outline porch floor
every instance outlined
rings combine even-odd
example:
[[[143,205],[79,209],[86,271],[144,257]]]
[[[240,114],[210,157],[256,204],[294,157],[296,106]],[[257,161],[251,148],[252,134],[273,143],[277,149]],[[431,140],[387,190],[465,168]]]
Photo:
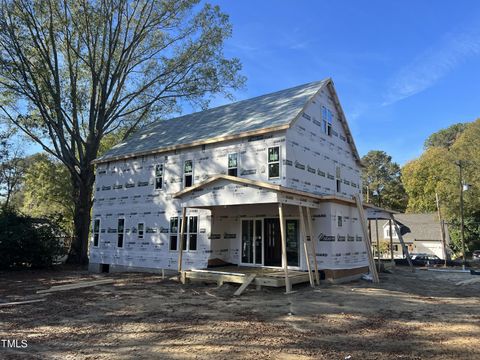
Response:
[[[226,266],[224,267],[220,267],[197,270],[190,270],[184,271],[184,276],[185,280],[189,280],[210,282],[214,282],[221,284],[226,282],[242,284],[249,275],[255,274],[256,276],[252,283],[252,285],[274,287],[285,287],[285,275],[283,269],[233,266]],[[308,272],[292,270],[289,270],[288,275],[291,285],[296,284],[309,282],[309,277]]]

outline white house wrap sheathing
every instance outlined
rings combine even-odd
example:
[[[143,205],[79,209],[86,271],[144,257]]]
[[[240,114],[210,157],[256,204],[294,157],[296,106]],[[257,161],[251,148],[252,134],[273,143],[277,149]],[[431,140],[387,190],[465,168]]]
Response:
[[[90,245],[90,263],[120,265],[125,267],[163,269],[177,269],[178,252],[169,250],[170,218],[181,216],[181,204],[188,204],[187,216],[198,216],[197,250],[186,250],[183,255],[183,269],[206,268],[209,259],[219,258],[232,263],[240,263],[242,219],[278,218],[278,201],[285,203],[285,218],[298,219],[298,203],[305,200],[300,196],[223,181],[178,198],[173,197],[183,189],[183,165],[185,160],[193,160],[193,183],[197,184],[217,174],[226,174],[228,154],[238,153],[238,176],[250,180],[275,184],[320,196],[335,195],[349,199],[361,189],[360,172],[357,153],[330,80],[324,80],[199,113],[155,124],[116,147],[98,160],[93,220],[99,219],[98,246]],[[357,211],[354,205],[342,204],[335,202],[310,203],[319,269],[348,269],[366,266],[368,262]],[[224,135],[280,125],[289,125],[288,129],[269,132],[258,136],[252,135],[199,146],[168,150],[167,147]],[[268,178],[268,147],[280,147],[280,178],[272,180]],[[328,108],[332,116],[331,133],[325,135],[322,120],[322,107]],[[117,226],[119,218],[125,218],[124,248],[117,247]],[[163,189],[155,190],[155,167],[163,163]],[[303,246],[299,246],[299,269],[305,269]],[[144,239],[138,238],[138,223],[145,223]]]

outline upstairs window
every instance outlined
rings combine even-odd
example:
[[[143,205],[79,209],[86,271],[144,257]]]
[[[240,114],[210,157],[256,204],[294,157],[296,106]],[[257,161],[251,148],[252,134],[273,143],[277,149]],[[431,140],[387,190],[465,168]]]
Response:
[[[233,154],[228,154],[228,175],[231,176],[238,176],[238,153],[231,153]]]
[[[93,235],[93,245],[94,247],[98,247],[99,243],[100,231],[100,219],[96,219],[94,220]]]
[[[125,219],[124,218],[120,218],[118,219],[117,228],[117,247],[119,248],[123,248],[124,238],[124,233],[125,229],[124,227],[125,223]]]
[[[184,188],[191,187],[193,183],[193,160],[186,160],[184,163],[184,179],[183,177],[184,183]]]
[[[155,167],[155,189],[162,189],[163,187],[163,164],[157,164]]]
[[[280,176],[280,165],[279,146],[275,147],[268,148],[268,178],[271,179],[279,178]]]
[[[138,223],[137,230],[137,236],[138,240],[140,240],[144,239],[145,226],[144,223]]]
[[[327,134],[328,136],[332,136],[333,113],[328,109],[324,106],[322,106],[322,128],[323,132]]]

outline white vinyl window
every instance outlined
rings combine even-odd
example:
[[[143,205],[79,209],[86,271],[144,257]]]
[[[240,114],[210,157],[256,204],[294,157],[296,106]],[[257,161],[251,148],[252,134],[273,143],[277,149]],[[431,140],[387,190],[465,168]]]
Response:
[[[189,216],[186,218],[187,222],[187,226],[186,226],[183,240],[183,250],[193,251],[197,250],[198,224],[198,216]],[[179,243],[181,228],[181,218],[177,217],[172,217],[170,220],[170,245],[169,247],[171,251],[175,251],[179,249]]]
[[[183,178],[184,184],[184,188],[191,187],[193,184],[193,160],[186,160],[184,163],[184,167],[183,171],[184,175]]]
[[[330,136],[332,136],[332,128],[333,118],[333,114],[329,109],[324,106],[322,106],[322,128],[323,132]]]
[[[340,167],[336,167],[336,192],[339,193],[341,192],[341,186],[342,182],[341,177],[341,171]]]
[[[157,164],[155,167],[155,189],[162,189],[163,187],[164,169],[164,168],[163,164]]]
[[[137,228],[137,236],[138,240],[144,239],[145,229],[145,224],[143,223],[138,223]]]
[[[100,236],[100,219],[96,219],[94,220],[93,233],[93,246],[98,248]]]
[[[118,218],[117,229],[117,247],[119,248],[123,248],[124,241],[125,223],[125,219],[123,218]]]
[[[280,147],[276,146],[278,147],[272,147],[268,148],[268,178],[271,179],[279,178],[280,176]]]
[[[232,154],[228,154],[228,175],[233,176],[238,176],[238,153],[230,153]]]

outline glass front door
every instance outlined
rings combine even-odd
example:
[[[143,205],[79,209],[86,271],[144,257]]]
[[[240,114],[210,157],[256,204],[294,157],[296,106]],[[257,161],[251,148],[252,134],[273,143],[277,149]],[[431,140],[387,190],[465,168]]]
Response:
[[[286,237],[287,259],[287,264],[290,266],[299,266],[299,229],[298,220],[286,220]]]
[[[242,220],[242,233],[241,256],[241,262],[244,264],[253,264],[262,265],[262,220]]]

